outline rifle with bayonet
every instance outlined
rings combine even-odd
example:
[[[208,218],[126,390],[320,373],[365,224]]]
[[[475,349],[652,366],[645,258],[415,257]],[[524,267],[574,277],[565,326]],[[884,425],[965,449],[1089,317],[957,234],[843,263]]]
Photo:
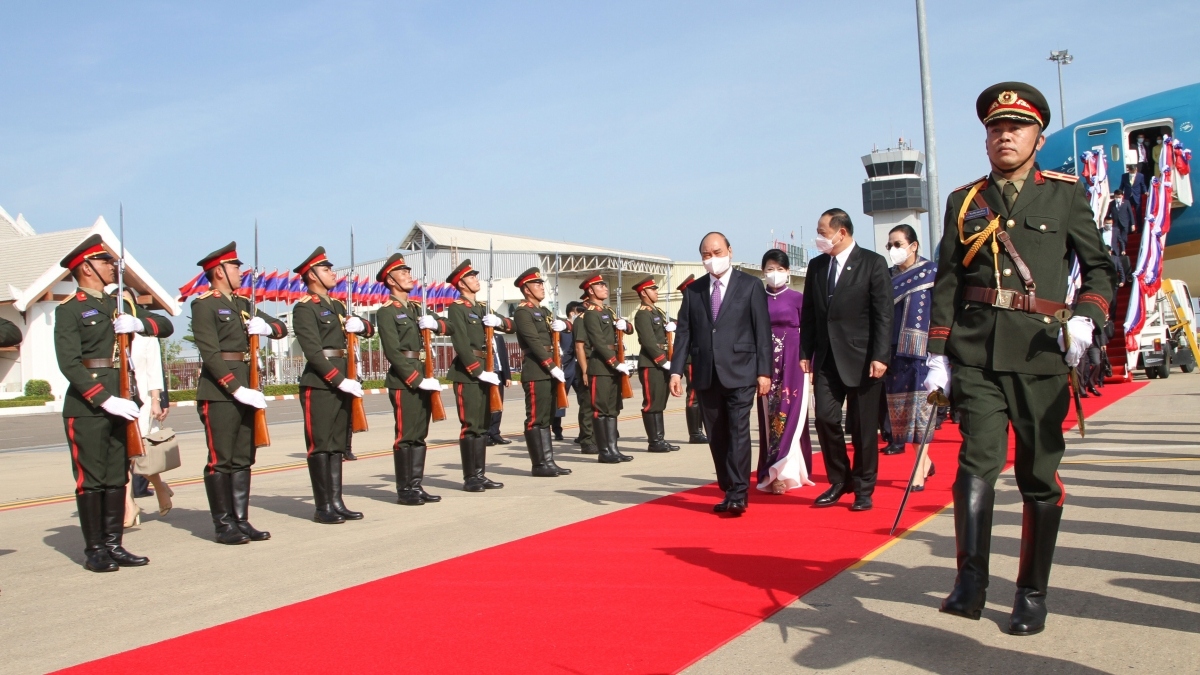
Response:
[[[133,402],[137,397],[137,390],[133,370],[130,363],[130,354],[131,334],[121,333],[116,335],[116,342],[118,354],[119,386],[119,397]],[[115,317],[120,314],[125,302],[125,285],[124,280],[125,258],[123,215],[123,203],[120,207],[120,253],[117,266],[117,288]],[[145,455],[139,420],[135,419],[126,422],[125,432],[127,456],[131,458]]]
[[[351,433],[366,432],[369,428],[362,397],[351,397]],[[347,333],[347,370],[346,377],[352,380],[358,381],[358,333]],[[347,291],[346,318],[353,316],[354,270],[354,231],[351,227],[350,268],[346,280]]]
[[[250,388],[261,391],[261,376],[259,360],[260,336],[248,333],[248,347],[250,355],[248,383]],[[265,409],[256,408],[254,413],[253,436],[254,448],[270,446],[271,442]],[[257,315],[257,276],[259,260],[258,251],[258,231],[257,220],[255,220],[254,235],[254,261],[251,275],[250,304],[251,310],[247,322]]]
[[[495,351],[494,328],[489,326],[485,328],[485,339],[486,343],[485,352],[487,363],[485,367],[485,372],[494,372],[495,362]],[[498,385],[489,385],[489,412],[501,412],[503,408],[503,399]],[[486,311],[491,312],[491,290],[493,281],[494,251],[493,243],[489,241],[489,261],[487,299]]]
[[[430,329],[422,329],[422,340],[425,353],[424,374],[425,378],[434,378],[434,354],[432,348],[432,333]],[[422,316],[426,316],[428,312],[428,286],[429,280],[428,267],[427,244],[423,236],[422,249],[422,280],[421,284],[422,296]],[[442,399],[441,390],[430,392],[432,422],[445,420],[447,416]]]

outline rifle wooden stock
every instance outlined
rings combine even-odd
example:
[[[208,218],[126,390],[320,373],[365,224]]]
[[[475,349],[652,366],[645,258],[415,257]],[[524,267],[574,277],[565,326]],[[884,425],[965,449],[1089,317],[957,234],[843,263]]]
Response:
[[[674,357],[674,331],[667,334],[668,345],[667,354],[667,362],[673,361]]]
[[[554,379],[555,393],[555,405],[556,409],[565,409],[569,405],[567,396],[567,392],[565,383]],[[555,366],[561,369],[561,361],[560,336],[558,332],[552,332],[553,362]]]
[[[633,394],[629,376],[619,372],[618,376],[620,381],[621,397],[625,399],[633,398]],[[617,358],[618,364],[624,363],[625,359],[624,332],[614,328],[617,341]]]
[[[351,404],[351,431],[355,433],[367,431],[368,425],[363,400],[359,397],[353,397]],[[354,333],[347,333],[347,369],[346,378],[358,380],[358,363],[357,356],[358,336]]]
[[[251,389],[259,390],[261,386],[261,375],[259,365],[259,335],[248,335],[248,346],[251,357],[249,365],[249,385]],[[254,416],[253,435],[254,447],[268,447],[271,443],[265,409],[256,409]]]
[[[428,329],[422,329],[422,336],[423,344],[426,356],[425,361],[424,378],[434,378],[434,369],[431,331]],[[447,415],[444,407],[440,390],[438,391],[431,391],[431,405],[432,421],[441,421],[446,419]]]
[[[494,328],[490,327],[485,327],[486,343],[486,355],[487,363],[485,367],[485,372],[494,372],[495,355],[494,342]],[[503,410],[503,400],[498,385],[491,385],[489,388],[489,412],[499,412]]]
[[[118,334],[117,339],[119,358],[119,397],[133,401],[132,372],[129,366],[129,359],[131,338],[129,334]],[[126,422],[126,435],[127,457],[137,457],[145,454],[140,427],[139,420],[135,419]]]

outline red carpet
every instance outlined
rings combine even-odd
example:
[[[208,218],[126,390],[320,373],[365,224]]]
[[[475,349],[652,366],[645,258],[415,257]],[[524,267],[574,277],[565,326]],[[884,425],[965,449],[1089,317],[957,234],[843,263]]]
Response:
[[[752,491],[751,508],[743,518],[718,518],[710,508],[721,496],[713,484],[481,551],[77,666],[64,672],[137,672],[153,664],[154,671],[212,673],[215,654],[237,652],[237,672],[372,672],[669,673],[685,668],[884,544],[913,462],[912,452],[896,457],[882,457],[874,511],[858,514],[848,511],[849,499],[824,511],[807,508],[824,487],[819,457],[816,488],[805,488],[800,496],[768,496]],[[909,528],[949,504],[957,450],[958,428],[947,424],[930,447],[939,471],[926,491],[912,495],[901,528]],[[1142,387],[1144,383],[1107,386],[1104,398],[1084,401],[1089,414]],[[333,625],[344,627],[333,642],[315,639]]]

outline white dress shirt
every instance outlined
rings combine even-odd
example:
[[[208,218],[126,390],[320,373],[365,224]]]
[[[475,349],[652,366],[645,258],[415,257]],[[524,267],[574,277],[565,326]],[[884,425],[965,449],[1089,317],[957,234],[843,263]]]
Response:
[[[710,273],[710,315],[711,313],[711,300],[712,294],[720,290],[720,297],[723,304],[727,296],[729,283],[733,269],[731,265],[722,276],[719,277]]]
[[[857,245],[856,242],[852,242],[848,247],[834,257],[837,262],[837,268],[835,274],[835,279],[834,286],[836,287],[837,282],[840,281],[840,277],[845,268],[846,263],[850,254]]]

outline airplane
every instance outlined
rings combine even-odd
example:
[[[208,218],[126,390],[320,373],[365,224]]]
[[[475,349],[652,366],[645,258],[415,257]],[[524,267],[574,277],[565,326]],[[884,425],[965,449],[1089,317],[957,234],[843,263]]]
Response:
[[[1162,135],[1169,135],[1200,154],[1200,82],[1140,98],[1091,115],[1047,136],[1046,143],[1038,154],[1040,167],[1076,175],[1078,158],[1085,152],[1102,146],[1108,159],[1109,185],[1115,191],[1128,164],[1137,164],[1137,139],[1142,136],[1148,160],[1152,162],[1151,151]],[[1176,176],[1171,215],[1171,228],[1167,236],[1163,274],[1164,278],[1183,279],[1192,288],[1200,288],[1200,208],[1192,208],[1193,194],[1190,175]],[[1153,173],[1152,167],[1146,178],[1147,186]]]

